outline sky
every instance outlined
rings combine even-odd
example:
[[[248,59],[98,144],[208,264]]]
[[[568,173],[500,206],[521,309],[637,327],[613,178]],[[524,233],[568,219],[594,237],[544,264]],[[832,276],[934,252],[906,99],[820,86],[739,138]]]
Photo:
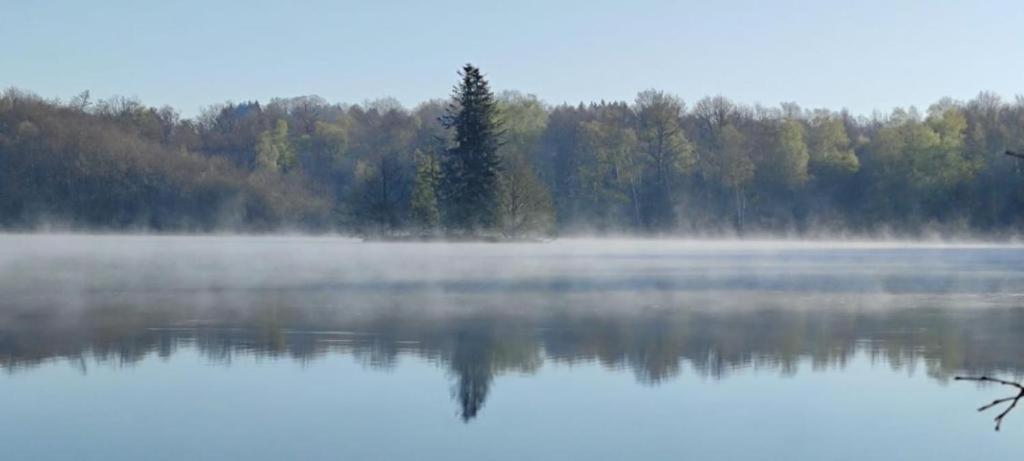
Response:
[[[48,98],[68,99],[87,89],[95,99],[118,95],[135,97],[152,106],[171,105],[188,117],[214,103],[317,94],[332,102],[359,103],[390,95],[410,107],[427,99],[447,97],[462,64],[470,62],[482,68],[495,90],[514,90],[534,94],[551,104],[633,99],[638,91],[653,88],[676,94],[690,104],[702,97],[721,94],[741,103],[771,106],[790,101],[809,108],[847,109],[860,116],[912,105],[924,109],[945,95],[963,101],[988,90],[1008,99],[1024,92],[1024,2],[1014,1],[704,1],[473,1],[457,0],[405,1],[252,1],[180,0],[142,1],[0,0],[0,87],[18,87]]]

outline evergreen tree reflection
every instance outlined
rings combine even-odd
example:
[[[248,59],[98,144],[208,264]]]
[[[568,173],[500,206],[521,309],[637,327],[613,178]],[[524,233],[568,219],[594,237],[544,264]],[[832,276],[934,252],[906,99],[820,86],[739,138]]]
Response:
[[[208,362],[229,366],[237,356],[287,358],[305,364],[331,354],[348,355],[373,368],[385,370],[396,367],[401,356],[414,356],[437,364],[452,377],[451,394],[461,419],[468,422],[481,414],[499,376],[511,373],[532,374],[547,360],[559,363],[596,362],[608,367],[630,369],[640,383],[652,386],[673,379],[685,370],[717,379],[726,379],[733,370],[754,366],[791,374],[808,362],[813,368],[843,367],[858,353],[899,368],[923,364],[930,375],[943,380],[957,374],[981,376],[999,374],[1019,375],[1024,369],[1024,344],[1019,339],[1020,326],[1024,324],[1024,309],[939,309],[921,308],[859,312],[822,309],[754,309],[743,311],[667,309],[608,314],[555,311],[539,314],[485,313],[438,315],[425,311],[397,310],[374,316],[337,316],[280,305],[275,305],[196,321],[169,309],[110,306],[83,310],[77,319],[42,312],[31,316],[12,316],[0,322],[0,367],[9,373],[61,358],[84,374],[92,361],[128,366],[150,358],[170,359],[179,350],[196,349]]]

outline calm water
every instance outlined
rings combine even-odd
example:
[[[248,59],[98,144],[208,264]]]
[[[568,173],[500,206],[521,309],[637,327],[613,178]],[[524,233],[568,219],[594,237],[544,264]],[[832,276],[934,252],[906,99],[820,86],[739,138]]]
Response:
[[[267,459],[486,459],[1006,459],[1024,454],[1024,410],[1007,415],[1001,432],[992,431],[996,411],[974,412],[982,403],[1014,394],[1014,389],[952,381],[952,376],[988,374],[1014,380],[1024,374],[1024,246],[1004,245],[811,244],[750,242],[562,241],[544,244],[376,244],[335,238],[231,237],[16,236],[0,236],[0,460]]]

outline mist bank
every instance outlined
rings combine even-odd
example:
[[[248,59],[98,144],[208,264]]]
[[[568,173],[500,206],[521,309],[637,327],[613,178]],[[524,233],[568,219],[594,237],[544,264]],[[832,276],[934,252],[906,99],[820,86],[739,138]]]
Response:
[[[1024,162],[1001,153],[1024,146],[1024,102],[1004,102],[987,93],[965,102],[942,99],[922,114],[912,108],[867,118],[827,109],[807,110],[792,104],[770,107],[740,105],[721,97],[704,98],[690,107],[672,95],[646,90],[635,101],[551,106],[528,95],[508,91],[496,97],[501,127],[502,192],[496,236],[667,236],[769,238],[839,238],[1013,239],[1024,226]],[[446,237],[446,229],[425,222],[423,201],[434,157],[452,143],[451,135],[439,121],[449,101],[435,99],[408,110],[389,98],[356,105],[330,103],[314,96],[212,105],[196,119],[181,119],[173,108],[153,108],[126,97],[94,102],[85,94],[66,102],[44,99],[17,89],[0,95],[0,228],[9,231],[76,231],[184,233],[235,232],[250,233],[291,232],[397,237]]]
[[[354,315],[371,315],[403,305],[436,314],[470,311],[547,312],[553,309],[592,312],[632,312],[644,309],[678,308],[731,311],[757,309],[813,309],[830,306],[877,311],[895,306],[1012,308],[1020,305],[1024,245],[875,242],[814,242],[615,240],[561,240],[547,244],[419,243],[380,243],[325,237],[129,236],[41,235],[0,236],[0,319],[47,312],[66,313],[110,305],[144,308],[159,306],[203,316],[283,305],[307,306]]]
[[[547,364],[597,363],[610,368],[631,370],[639,382],[654,385],[688,371],[721,380],[746,367],[793,375],[802,369],[842,368],[864,356],[909,372],[919,369],[942,381],[960,373],[1024,374],[1021,340],[1024,246],[984,243],[966,244],[882,242],[615,240],[562,240],[542,245],[522,243],[369,243],[356,239],[300,236],[28,235],[0,235],[0,373],[14,373],[60,360],[88,374],[96,365],[128,367],[181,353],[196,353],[213,364],[232,365],[234,358],[287,359],[303,363],[335,356],[349,356],[371,367],[392,368],[406,357],[424,359],[450,373],[462,418],[470,420],[485,403],[494,379],[505,374],[534,374]]]

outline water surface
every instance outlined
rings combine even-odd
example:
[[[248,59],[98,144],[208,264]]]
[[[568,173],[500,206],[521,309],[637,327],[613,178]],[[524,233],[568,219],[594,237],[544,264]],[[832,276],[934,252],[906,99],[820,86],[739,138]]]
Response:
[[[5,459],[603,459],[973,459],[1024,454],[1024,415],[1009,414],[1001,432],[994,432],[990,415],[973,409],[1012,390],[951,381],[958,374],[1018,377],[1024,362],[1024,246],[863,243],[701,242],[565,240],[544,244],[442,244],[366,243],[332,237],[0,236],[0,451]]]

